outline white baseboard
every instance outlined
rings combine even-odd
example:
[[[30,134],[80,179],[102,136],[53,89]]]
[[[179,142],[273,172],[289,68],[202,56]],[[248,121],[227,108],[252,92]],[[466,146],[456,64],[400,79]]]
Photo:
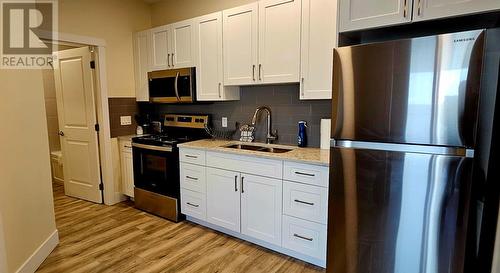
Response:
[[[55,230],[25,262],[15,273],[34,273],[43,262],[50,254],[55,248],[59,242],[58,230]]]

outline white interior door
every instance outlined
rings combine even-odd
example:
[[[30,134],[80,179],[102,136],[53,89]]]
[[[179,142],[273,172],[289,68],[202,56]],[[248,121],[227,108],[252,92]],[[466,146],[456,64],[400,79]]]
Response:
[[[102,204],[102,194],[99,188],[101,181],[97,133],[95,129],[96,121],[93,75],[90,65],[91,59],[91,53],[88,47],[73,49],[57,52],[54,68],[58,115],[62,153],[63,154],[64,182],[65,193],[67,195]]]

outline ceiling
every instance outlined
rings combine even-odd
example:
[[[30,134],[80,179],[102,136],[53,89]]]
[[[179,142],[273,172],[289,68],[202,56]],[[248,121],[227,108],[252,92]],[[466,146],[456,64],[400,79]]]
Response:
[[[148,4],[152,4],[157,3],[163,1],[161,0],[141,0],[144,2]]]

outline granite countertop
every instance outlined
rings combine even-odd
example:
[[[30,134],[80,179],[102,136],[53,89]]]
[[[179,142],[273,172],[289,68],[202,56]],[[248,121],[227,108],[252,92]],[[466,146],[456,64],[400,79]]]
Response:
[[[257,143],[254,142],[250,143],[237,141],[204,139],[196,141],[179,144],[179,147],[205,150],[209,151],[224,152],[243,155],[248,155],[273,159],[278,159],[324,166],[329,166],[329,150],[322,150],[318,148],[301,148],[294,146],[269,144]],[[257,145],[267,147],[272,147],[289,149],[293,149],[292,151],[283,153],[271,153],[263,152],[221,147],[233,144]]]

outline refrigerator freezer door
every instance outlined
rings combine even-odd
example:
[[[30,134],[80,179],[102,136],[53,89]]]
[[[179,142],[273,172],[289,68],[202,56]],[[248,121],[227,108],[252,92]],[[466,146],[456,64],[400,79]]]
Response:
[[[464,261],[469,201],[471,178],[472,159],[466,157],[344,148],[332,148],[331,157],[328,236],[327,273],[367,273],[433,273],[448,272],[461,273]]]
[[[484,31],[469,31],[458,33],[339,48],[334,51],[332,137],[338,140],[349,140],[453,146],[473,148],[476,124],[484,40]]]

